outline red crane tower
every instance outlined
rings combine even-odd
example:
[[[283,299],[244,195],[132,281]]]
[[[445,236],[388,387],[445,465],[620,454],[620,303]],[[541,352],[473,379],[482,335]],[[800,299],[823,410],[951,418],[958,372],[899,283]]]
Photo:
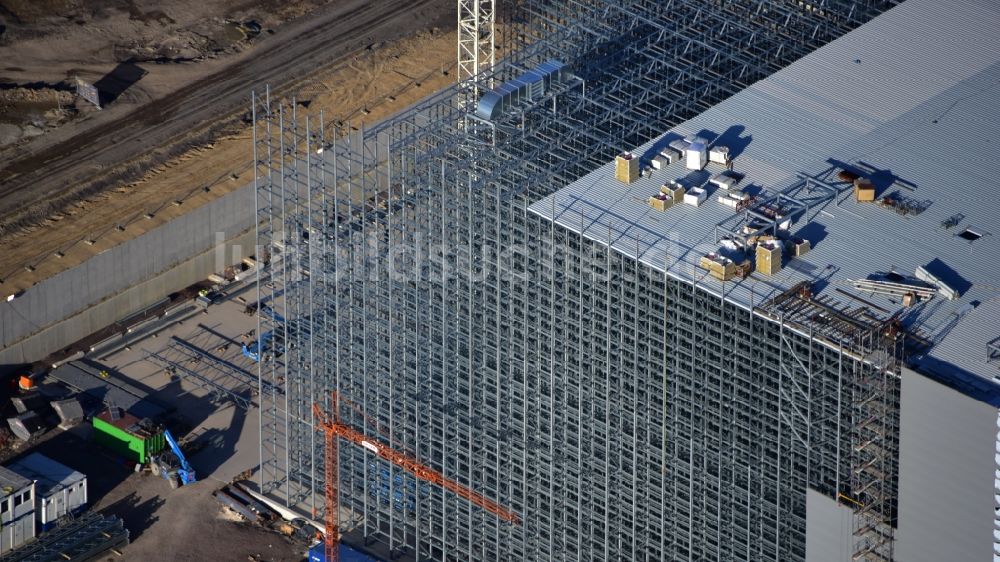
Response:
[[[331,403],[332,418],[325,413],[318,404],[313,404],[313,412],[318,425],[325,431],[326,439],[325,464],[326,468],[325,496],[326,504],[324,545],[326,562],[339,562],[339,551],[340,535],[338,526],[339,500],[337,485],[339,481],[338,446],[338,438],[342,438],[350,442],[363,447],[378,456],[408,471],[421,480],[433,483],[448,490],[510,523],[520,524],[520,517],[512,511],[461,484],[426,466],[415,459],[393,449],[342,423],[339,413],[339,398],[337,393],[333,391]]]

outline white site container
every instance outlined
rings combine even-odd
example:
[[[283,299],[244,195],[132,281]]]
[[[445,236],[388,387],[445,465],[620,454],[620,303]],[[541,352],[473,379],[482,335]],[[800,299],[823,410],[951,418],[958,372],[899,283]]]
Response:
[[[0,467],[0,519],[0,554],[5,554],[34,539],[36,535],[36,522],[34,505],[35,483],[31,480],[5,467]]]
[[[686,168],[692,170],[703,170],[707,162],[707,149],[705,145],[699,142],[695,142],[688,147],[686,155]]]
[[[704,203],[707,198],[707,193],[704,189],[697,187],[693,187],[686,191],[683,197],[683,202],[697,207]]]
[[[42,530],[47,530],[54,526],[57,520],[68,513],[76,513],[88,502],[87,480],[85,475],[38,453],[33,453],[11,464],[9,468],[20,475],[35,482],[35,494],[37,498],[36,513]]]

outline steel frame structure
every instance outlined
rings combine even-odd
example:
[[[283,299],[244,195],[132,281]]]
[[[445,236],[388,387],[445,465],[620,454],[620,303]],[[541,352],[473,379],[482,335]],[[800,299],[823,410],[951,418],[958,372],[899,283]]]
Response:
[[[166,350],[179,358],[173,359],[160,353],[151,351],[145,356],[145,360],[161,368],[171,375],[181,377],[209,392],[213,398],[213,402],[220,403],[230,401],[237,407],[248,411],[253,405],[251,387],[241,385],[241,381],[216,363],[208,361],[202,362],[206,356],[194,351],[190,348],[175,344]],[[198,369],[186,366],[195,363],[200,364]],[[234,379],[237,383],[235,388],[231,386]],[[202,373],[202,367],[209,373]]]
[[[323,434],[310,408],[336,391],[360,406],[343,420],[356,428],[373,421],[393,447],[522,514],[523,526],[514,527],[433,488],[420,487],[403,471],[352,447],[339,450],[341,529],[352,527],[391,556],[417,560],[650,560],[741,559],[802,560],[804,553],[806,485],[832,495],[851,491],[852,380],[850,354],[791,323],[748,312],[531,215],[526,207],[626,149],[698,113],[873,17],[896,2],[846,0],[805,3],[773,0],[526,0],[518,5],[506,58],[471,79],[483,90],[552,57],[569,64],[577,78],[487,124],[470,122],[463,87],[458,84],[375,126],[359,124],[337,139],[320,116],[301,116],[295,104],[254,95],[254,153],[260,261],[268,267],[258,295],[276,314],[259,316],[258,334],[280,333],[284,349],[260,364],[261,488],[288,506],[316,515],[323,511]],[[871,371],[870,363],[857,361],[860,374]]]

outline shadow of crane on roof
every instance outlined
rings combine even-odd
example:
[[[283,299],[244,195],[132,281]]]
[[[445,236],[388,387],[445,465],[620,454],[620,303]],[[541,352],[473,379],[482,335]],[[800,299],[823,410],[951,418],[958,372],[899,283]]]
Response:
[[[742,136],[746,129],[745,126],[737,124],[729,127],[726,131],[712,139],[712,146],[728,146],[730,159],[734,159],[744,152],[752,141],[752,135]],[[703,130],[698,135],[711,138],[705,135],[715,135],[711,132]]]

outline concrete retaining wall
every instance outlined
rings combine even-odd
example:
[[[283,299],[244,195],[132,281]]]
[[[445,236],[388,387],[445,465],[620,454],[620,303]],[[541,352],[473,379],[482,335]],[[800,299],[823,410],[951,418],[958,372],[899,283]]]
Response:
[[[0,365],[36,361],[112,323],[137,312],[170,294],[192,284],[254,252],[254,202],[252,185],[237,190],[127,242],[110,249],[75,267],[39,283],[11,302],[0,302]],[[233,246],[239,247],[234,256]]]

